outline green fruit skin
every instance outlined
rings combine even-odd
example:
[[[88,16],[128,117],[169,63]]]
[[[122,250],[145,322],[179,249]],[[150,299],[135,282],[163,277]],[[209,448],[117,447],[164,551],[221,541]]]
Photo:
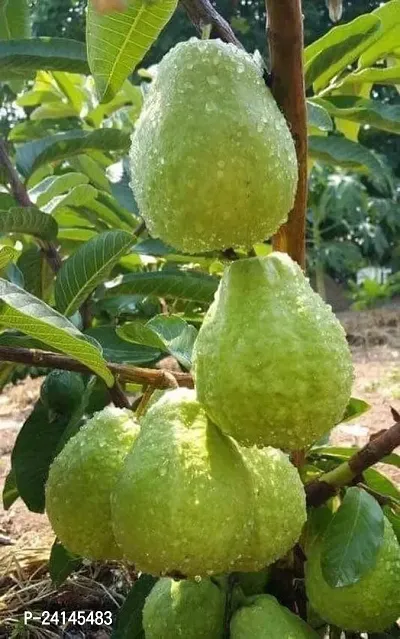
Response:
[[[323,576],[321,566],[321,544],[317,542],[309,550],[306,566],[306,577],[305,581],[307,595],[312,606],[319,616],[327,622],[349,631],[370,632],[380,632],[392,625],[400,616],[400,546],[389,521],[385,518],[384,538],[378,554],[375,566],[370,570],[356,583],[349,586],[334,588],[328,585]]]
[[[66,413],[71,414],[76,407],[80,404],[85,388],[81,375],[68,371],[54,370],[47,375],[42,385],[40,396],[44,405],[55,412],[61,414]]]
[[[193,362],[198,397],[205,407],[210,418],[225,432],[244,445],[273,446],[287,450],[302,449],[313,443],[340,421],[350,397],[353,375],[351,356],[342,327],[327,304],[313,291],[298,265],[287,254],[275,252],[264,258],[249,258],[232,263],[224,273],[213,303],[207,313],[194,347]]]
[[[276,599],[270,595],[260,595],[249,600],[249,604],[241,608],[233,615],[230,627],[231,633],[230,635],[231,639],[318,639],[318,634],[300,618],[293,614],[286,608],[280,605]]]
[[[161,61],[133,135],[131,153],[132,188],[141,213],[151,234],[184,252],[201,252],[237,246],[248,247],[271,236],[286,219],[292,207],[297,185],[297,160],[293,141],[286,122],[262,77],[262,71],[247,52],[218,40],[192,40],[175,45]]]
[[[122,555],[115,542],[110,521],[110,494],[123,464],[124,459],[140,431],[131,411],[112,407],[108,407],[92,416],[75,436],[70,439],[51,465],[46,488],[46,511],[55,533],[66,548],[71,552],[90,559],[118,559]]]
[[[199,582],[187,580],[175,581],[168,578],[163,578],[158,581],[147,598],[143,610],[143,626],[145,634],[145,639],[175,639],[179,637],[186,639],[222,639],[223,635],[225,604],[225,596],[221,589],[208,579],[203,579]]]
[[[283,453],[270,449],[263,451],[256,450],[256,461],[252,464],[250,448],[244,454],[238,445],[209,421],[203,408],[196,399],[195,390],[177,389],[164,394],[148,411],[142,421],[140,434],[134,447],[127,457],[111,500],[115,537],[126,559],[135,563],[137,569],[152,574],[168,574],[176,572],[191,577],[238,571],[257,571],[287,552],[297,540],[306,517],[304,490],[297,472]],[[283,489],[274,486],[275,475],[283,480]],[[258,530],[267,519],[267,530]],[[258,473],[262,471],[266,477],[262,482]],[[262,514],[265,509],[269,516]]]

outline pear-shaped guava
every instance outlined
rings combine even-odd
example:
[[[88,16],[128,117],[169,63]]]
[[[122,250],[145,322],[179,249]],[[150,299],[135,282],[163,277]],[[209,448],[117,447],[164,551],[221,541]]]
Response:
[[[230,627],[231,631],[230,635],[231,639],[318,639],[318,634],[300,618],[278,603],[278,602],[272,595],[260,595],[249,599],[248,603],[237,611],[232,617]]]
[[[46,511],[55,533],[66,548],[73,553],[92,559],[118,559],[121,554],[115,542],[110,521],[110,494],[122,466],[125,457],[138,435],[139,427],[131,411],[110,406],[97,413],[69,440],[51,465],[46,488]]]
[[[352,362],[344,331],[328,305],[313,291],[298,265],[287,254],[275,252],[264,258],[253,258],[236,261],[226,269],[213,302],[207,313],[194,347],[193,360],[198,397],[212,420],[225,432],[244,445],[269,445],[288,450],[300,449],[308,446],[332,428],[342,416],[350,396],[352,381]]]
[[[378,553],[375,565],[354,584],[348,586],[333,588],[324,579],[321,567],[321,554],[322,546],[320,541],[316,541],[310,548],[307,554],[305,586],[310,603],[319,616],[327,622],[349,631],[368,632],[380,632],[392,625],[400,616],[400,546],[390,523],[385,516],[383,541]]]
[[[240,608],[232,617],[230,627],[231,632],[230,635],[231,639],[318,639],[317,633],[300,618],[284,607],[283,608],[273,596],[267,594],[249,598],[247,605]]]
[[[167,578],[162,578],[156,584],[146,599],[143,611],[143,627],[145,634],[145,639],[176,639],[180,637],[184,639],[222,639],[224,626],[225,602],[225,595],[220,587],[207,578],[198,581],[186,580],[177,581]]]
[[[262,70],[247,52],[218,40],[200,40],[193,38],[178,44],[168,52],[159,65],[156,77],[149,90],[132,138],[131,159],[132,187],[141,213],[151,234],[178,249],[188,252],[201,252],[237,246],[248,247],[271,236],[286,219],[292,207],[296,190],[298,170],[294,144],[286,122],[262,76]]]
[[[238,571],[258,571],[286,553],[298,539],[306,517],[304,490],[297,471],[282,452],[274,449],[241,449],[234,440],[222,433],[208,418],[194,391],[187,389],[178,389],[165,393],[148,411],[142,420],[140,435],[125,462],[111,499],[115,539],[121,547],[124,557],[133,562],[139,570],[153,574],[172,574],[177,572],[190,577]]]

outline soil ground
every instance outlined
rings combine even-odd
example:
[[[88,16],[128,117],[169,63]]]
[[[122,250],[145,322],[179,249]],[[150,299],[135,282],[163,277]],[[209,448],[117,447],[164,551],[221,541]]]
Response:
[[[52,586],[46,570],[46,564],[54,537],[45,516],[29,512],[19,499],[7,512],[0,511],[0,637],[83,637],[104,639],[110,635],[107,627],[94,630],[67,630],[45,629],[38,624],[33,623],[28,634],[21,628],[23,612],[37,606],[43,610],[50,605],[56,607],[62,604],[65,609],[117,609],[123,599],[124,588],[129,582],[130,576],[118,566],[87,566],[63,587],[57,590]],[[386,309],[358,313],[346,312],[339,315],[346,330],[353,354],[355,373],[353,395],[363,399],[371,405],[371,409],[356,420],[337,426],[331,434],[332,444],[361,446],[367,442],[371,435],[391,425],[393,421],[390,412],[391,405],[400,413],[400,309]],[[27,379],[14,385],[9,385],[0,397],[0,489],[10,468],[10,456],[17,433],[39,395],[42,379]],[[400,469],[382,465],[382,470],[392,481],[400,486]]]

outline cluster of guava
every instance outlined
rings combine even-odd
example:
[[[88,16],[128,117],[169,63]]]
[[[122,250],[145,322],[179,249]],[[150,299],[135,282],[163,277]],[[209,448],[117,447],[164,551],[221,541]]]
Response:
[[[134,563],[137,571],[162,576],[148,596],[142,615],[146,639],[214,639],[225,637],[228,628],[233,639],[301,639],[317,637],[315,631],[268,594],[268,567],[291,551],[306,521],[305,490],[288,454],[295,449],[307,449],[340,421],[349,399],[352,382],[351,358],[343,330],[331,310],[313,290],[299,267],[284,253],[272,253],[266,257],[241,259],[227,267],[196,341],[192,360],[196,390],[174,389],[160,394],[137,423],[133,412],[109,407],[94,415],[66,445],[51,466],[46,491],[46,510],[57,536],[71,552],[93,559],[122,559]],[[248,247],[271,236],[286,219],[293,202],[297,179],[296,155],[290,132],[262,77],[262,73],[251,55],[219,41],[192,40],[178,45],[162,60],[134,134],[131,154],[133,189],[150,232],[183,251],[209,251],[235,246]],[[356,585],[333,589],[324,580],[320,565],[320,546],[316,543],[308,552],[306,588],[313,607],[326,622],[361,631],[383,629],[400,615],[400,549],[388,520],[376,564]]]

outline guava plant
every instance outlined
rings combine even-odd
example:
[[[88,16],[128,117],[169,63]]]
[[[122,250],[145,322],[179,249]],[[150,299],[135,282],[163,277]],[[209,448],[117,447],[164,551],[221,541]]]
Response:
[[[82,560],[117,560],[135,566],[135,581],[115,622],[113,637],[267,639],[399,636],[400,598],[400,492],[373,464],[381,461],[399,467],[400,415],[392,409],[393,425],[360,449],[330,447],[328,434],[337,423],[361,415],[369,406],[351,395],[353,373],[349,349],[340,323],[305,278],[305,222],[308,171],[314,159],[371,173],[382,190],[390,188],[382,161],[356,141],[361,123],[399,132],[399,112],[368,97],[373,83],[399,83],[399,58],[400,1],[391,0],[371,14],[335,28],[303,52],[300,0],[267,0],[270,62],[245,51],[229,26],[207,0],[182,0],[182,5],[202,36],[174,46],[156,68],[140,71],[136,85],[128,79],[175,10],[174,0],[91,1],[87,16],[87,52],[78,42],[26,37],[27,5],[4,2],[1,7],[8,29],[0,45],[0,79],[9,84],[24,115],[0,144],[1,181],[0,338],[1,380],[6,383],[17,364],[49,369],[40,397],[17,437],[3,495],[6,510],[20,497],[32,512],[46,512],[57,536],[48,566],[56,584],[67,577]]]

